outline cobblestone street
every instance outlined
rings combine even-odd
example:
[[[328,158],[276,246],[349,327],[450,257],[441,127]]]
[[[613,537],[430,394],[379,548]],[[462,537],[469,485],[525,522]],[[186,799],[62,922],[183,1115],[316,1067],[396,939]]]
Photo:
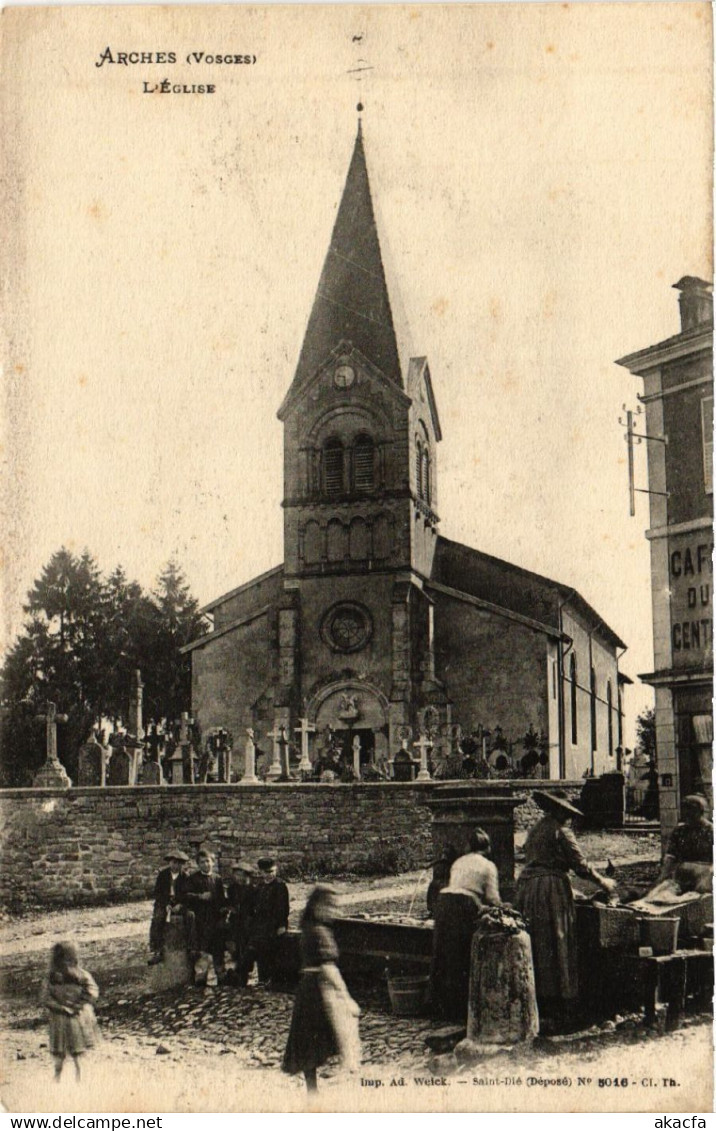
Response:
[[[200,1111],[301,1110],[306,1102],[303,1084],[279,1071],[294,999],[289,992],[252,986],[242,991],[231,987],[187,988],[160,994],[150,992],[146,936],[151,903],[140,903],[33,914],[6,922],[0,932],[0,953],[4,959],[2,1097],[10,1111]],[[693,1080],[706,1079],[704,1064],[710,1054],[710,1027],[705,1018],[693,1018],[680,1032],[658,1037],[629,1017],[594,1030],[573,1041],[541,1041],[531,1050],[501,1054],[476,1070],[462,1071],[429,1053],[424,1038],[433,1025],[427,1019],[395,1017],[390,1012],[385,982],[351,986],[361,1006],[362,1077],[349,1085],[330,1063],[320,1075],[320,1097],[327,1110],[354,1110],[357,1103],[380,1110],[430,1110],[448,1105],[453,1110],[510,1110],[510,1089],[473,1085],[471,1080],[494,1075],[527,1073],[553,1078],[557,1073],[620,1076],[633,1071],[635,1080],[679,1064],[693,1066]],[[53,1082],[43,1013],[38,998],[50,947],[59,937],[75,937],[81,946],[82,961],[96,976],[102,992],[97,1014],[104,1036],[102,1046],[86,1058],[83,1082],[76,1086],[68,1069],[59,1088]],[[423,914],[425,875],[413,872],[399,877],[337,881],[350,914],[405,915],[412,903],[414,913]],[[296,921],[310,884],[291,884],[292,924]],[[414,1081],[451,1071],[449,1091],[414,1085]],[[534,1087],[535,1109],[556,1110],[554,1097]],[[470,1082],[470,1098],[457,1100],[456,1093]],[[639,1108],[635,1091],[630,1102]]]

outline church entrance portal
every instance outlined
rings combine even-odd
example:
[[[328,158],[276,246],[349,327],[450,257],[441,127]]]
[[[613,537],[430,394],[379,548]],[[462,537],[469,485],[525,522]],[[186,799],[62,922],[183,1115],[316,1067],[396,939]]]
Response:
[[[324,749],[328,727],[332,731],[347,764],[353,764],[353,739],[358,738],[360,742],[360,764],[365,765],[388,757],[388,733],[387,702],[379,691],[363,684],[351,682],[331,685],[316,696],[308,711],[309,717],[316,727],[318,739],[316,746],[317,755]]]

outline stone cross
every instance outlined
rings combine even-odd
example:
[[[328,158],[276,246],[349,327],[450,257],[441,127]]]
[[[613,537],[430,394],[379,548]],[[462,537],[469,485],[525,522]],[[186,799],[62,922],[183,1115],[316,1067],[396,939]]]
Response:
[[[258,784],[259,780],[255,771],[256,756],[255,733],[253,728],[247,728],[246,733],[247,737],[245,747],[245,758],[244,773],[241,779],[241,784]]]
[[[280,732],[281,736],[279,740],[280,759],[281,767],[281,777],[287,779],[290,777],[289,751],[289,742],[287,730],[284,726],[280,726]]]
[[[360,762],[361,746],[360,736],[356,734],[353,739],[352,743],[353,763],[353,771],[357,779],[360,779],[361,775],[361,766]]]
[[[415,781],[430,781],[431,777],[428,767],[428,751],[432,749],[433,743],[423,731],[420,736],[419,740],[413,744],[420,752],[420,768]]]
[[[301,736],[301,758],[298,767],[299,771],[311,771],[312,767],[309,755],[309,733],[316,733],[316,726],[310,723],[307,718],[299,718],[300,727],[295,728],[295,732]]]
[[[282,773],[282,756],[281,743],[285,741],[285,728],[275,724],[273,731],[268,733],[267,737],[273,739],[273,753],[272,762],[267,773],[267,779],[274,781],[281,777]]]
[[[58,714],[55,702],[47,701],[45,712],[37,717],[46,723],[46,760],[33,781],[33,786],[40,788],[67,788],[71,787],[71,781],[64,768],[59,761],[57,751],[57,724],[66,722],[69,717],[65,714]]]

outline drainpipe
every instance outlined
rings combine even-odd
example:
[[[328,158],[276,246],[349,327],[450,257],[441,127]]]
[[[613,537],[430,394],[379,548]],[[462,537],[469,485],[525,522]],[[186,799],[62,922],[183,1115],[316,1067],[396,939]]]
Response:
[[[573,640],[564,633],[562,621],[562,611],[577,591],[573,588],[564,600],[558,604],[558,625],[561,637],[558,649],[558,687],[559,745],[559,772],[560,778],[566,778],[566,741],[565,718],[564,679],[564,660],[573,646]],[[562,651],[562,644],[564,640],[568,641],[568,646],[565,652]]]

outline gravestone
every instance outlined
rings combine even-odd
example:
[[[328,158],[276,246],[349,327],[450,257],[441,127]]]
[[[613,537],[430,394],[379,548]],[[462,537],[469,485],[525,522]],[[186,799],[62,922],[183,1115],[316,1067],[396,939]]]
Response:
[[[45,713],[37,717],[46,722],[46,760],[33,780],[33,788],[69,788],[72,783],[65,769],[59,761],[57,750],[57,723],[68,721],[66,714],[58,714],[55,702],[47,701]]]
[[[80,747],[78,759],[78,777],[77,782],[78,786],[93,787],[100,787],[104,785],[103,765],[105,754],[103,748],[94,737]]]
[[[161,767],[158,762],[152,761],[147,761],[142,764],[140,775],[140,781],[141,785],[161,785],[165,784]]]
[[[418,764],[407,750],[402,749],[398,751],[393,760],[393,776],[395,781],[400,782],[410,782],[415,780]]]
[[[110,786],[126,786],[132,784],[133,758],[121,747],[115,747],[110,760],[107,772],[107,784]]]

